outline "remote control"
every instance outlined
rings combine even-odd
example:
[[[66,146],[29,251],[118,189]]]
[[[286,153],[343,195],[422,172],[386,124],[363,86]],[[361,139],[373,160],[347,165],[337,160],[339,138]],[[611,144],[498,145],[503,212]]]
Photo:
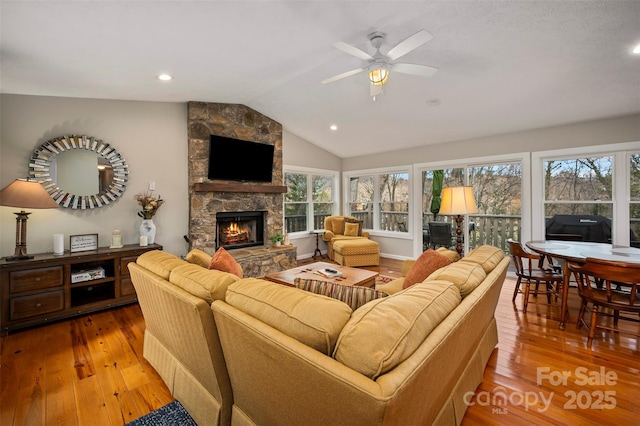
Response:
[[[338,271],[336,269],[330,268],[326,268],[326,271],[330,273],[337,273]]]

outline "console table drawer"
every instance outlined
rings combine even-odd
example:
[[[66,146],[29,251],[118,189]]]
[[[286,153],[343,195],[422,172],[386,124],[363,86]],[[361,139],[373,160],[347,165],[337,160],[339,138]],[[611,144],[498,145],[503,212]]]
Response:
[[[121,257],[120,268],[120,275],[124,277],[125,276],[129,276],[130,274],[128,267],[128,264],[137,260],[138,256],[134,256]]]
[[[12,293],[16,293],[53,287],[62,286],[63,284],[63,266],[56,266],[50,267],[29,270],[13,271],[9,273],[9,279],[10,285],[8,290]]]
[[[136,294],[135,289],[132,283],[132,281],[130,277],[126,277],[121,279],[120,289],[121,295],[122,296],[128,296]]]
[[[62,310],[64,309],[64,290],[59,290],[40,294],[28,296],[16,297],[10,299],[10,319],[12,320],[23,319]]]

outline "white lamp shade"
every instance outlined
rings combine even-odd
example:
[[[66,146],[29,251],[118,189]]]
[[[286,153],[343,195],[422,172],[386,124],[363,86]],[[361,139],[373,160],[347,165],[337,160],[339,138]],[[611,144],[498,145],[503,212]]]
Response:
[[[478,210],[473,193],[473,188],[470,186],[462,186],[458,187],[443,187],[441,205],[438,214],[443,215],[461,215],[478,213]]]

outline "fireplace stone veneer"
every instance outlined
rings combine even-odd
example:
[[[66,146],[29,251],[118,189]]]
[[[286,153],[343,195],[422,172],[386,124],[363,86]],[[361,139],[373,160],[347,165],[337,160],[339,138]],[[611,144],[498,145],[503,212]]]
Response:
[[[283,233],[283,194],[281,190],[283,182],[282,151],[282,128],[281,124],[243,105],[196,102],[189,102],[187,108],[188,131],[189,213],[189,232],[190,248],[197,248],[213,255],[217,248],[217,212],[265,211],[263,244],[259,246],[229,250],[230,254],[241,264],[246,277],[259,277],[296,266],[296,250],[294,246],[279,248],[273,247],[267,237],[278,232]],[[213,181],[208,179],[209,140],[212,134],[274,145],[274,164],[271,184],[257,184],[248,182]]]

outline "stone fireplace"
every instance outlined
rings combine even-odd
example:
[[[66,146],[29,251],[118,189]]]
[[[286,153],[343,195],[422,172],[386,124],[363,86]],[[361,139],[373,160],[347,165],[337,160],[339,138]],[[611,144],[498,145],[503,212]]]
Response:
[[[189,216],[189,232],[190,248],[197,248],[213,255],[219,246],[221,230],[218,225],[227,226],[228,215],[243,216],[248,212],[263,212],[262,232],[257,228],[251,234],[261,233],[261,243],[229,247],[229,253],[242,265],[245,276],[259,277],[296,266],[296,251],[295,246],[273,248],[268,238],[276,232],[283,233],[283,193],[287,191],[283,184],[282,151],[282,128],[281,124],[243,105],[196,102],[188,102],[188,160],[190,209]],[[209,142],[211,134],[274,145],[274,160],[271,183],[234,182],[208,179]],[[239,231],[231,231],[230,236]]]

